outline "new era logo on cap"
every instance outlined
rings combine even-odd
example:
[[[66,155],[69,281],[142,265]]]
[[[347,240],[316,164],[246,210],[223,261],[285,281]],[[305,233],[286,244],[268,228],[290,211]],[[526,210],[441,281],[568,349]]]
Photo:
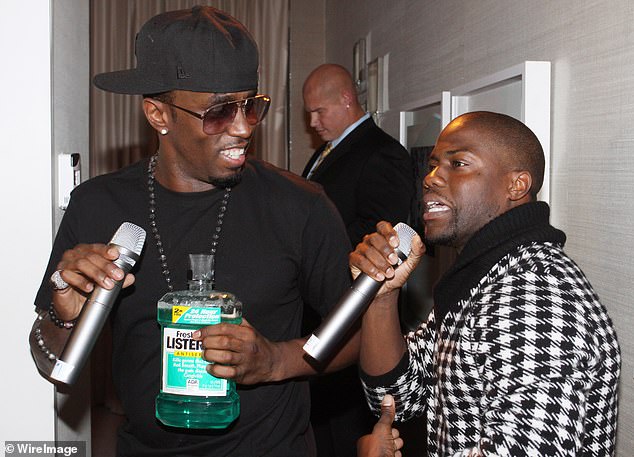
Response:
[[[186,79],[191,77],[191,75],[185,71],[182,67],[179,66],[177,69],[177,78],[180,79]]]

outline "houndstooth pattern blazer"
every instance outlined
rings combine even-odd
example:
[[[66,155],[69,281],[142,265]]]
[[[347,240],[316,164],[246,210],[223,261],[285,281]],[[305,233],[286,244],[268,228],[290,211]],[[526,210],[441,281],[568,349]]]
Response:
[[[404,421],[427,411],[428,456],[593,456],[602,457],[614,455],[617,418],[617,388],[620,369],[620,352],[613,324],[585,276],[558,244],[546,242],[521,246],[497,262],[465,299],[448,313],[437,332],[433,310],[428,321],[413,332],[405,336],[408,350],[400,364],[391,372],[379,377],[362,376],[369,404],[374,411],[380,411],[381,398],[389,392],[396,398],[397,420]]]

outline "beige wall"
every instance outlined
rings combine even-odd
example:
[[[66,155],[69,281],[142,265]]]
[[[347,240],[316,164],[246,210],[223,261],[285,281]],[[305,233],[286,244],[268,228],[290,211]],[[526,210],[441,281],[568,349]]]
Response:
[[[319,144],[320,139],[312,133],[307,123],[302,100],[302,87],[304,81],[313,68],[325,62],[325,0],[290,0],[290,89],[289,118],[290,156],[290,170],[300,174],[314,150]]]
[[[526,60],[548,60],[552,62],[552,141],[551,203],[553,223],[567,232],[567,250],[587,274],[615,322],[623,355],[620,396],[618,456],[631,456],[634,448],[634,307],[631,300],[634,295],[634,229],[634,91],[634,2],[627,0],[447,0],[443,1],[379,0],[326,0],[326,59],[351,67],[353,42],[369,33],[371,59],[389,53],[389,95],[391,111],[386,114],[383,127],[398,138],[399,107],[499,71]]]

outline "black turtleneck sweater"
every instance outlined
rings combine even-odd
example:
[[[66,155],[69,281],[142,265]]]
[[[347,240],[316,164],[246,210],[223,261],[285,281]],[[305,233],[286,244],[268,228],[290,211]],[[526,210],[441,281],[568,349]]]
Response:
[[[439,326],[447,312],[461,300],[467,297],[470,291],[491,268],[495,264],[504,256],[511,252],[521,245],[536,242],[552,242],[563,246],[567,237],[564,233],[549,224],[549,206],[543,202],[534,202],[522,205],[504,213],[491,221],[472,236],[459,255],[454,263],[442,277],[434,289],[434,307],[436,324]]]

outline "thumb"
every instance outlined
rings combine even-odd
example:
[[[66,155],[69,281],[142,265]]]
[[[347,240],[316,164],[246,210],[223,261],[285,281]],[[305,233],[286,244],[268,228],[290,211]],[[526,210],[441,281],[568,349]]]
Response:
[[[383,397],[381,405],[381,416],[375,426],[375,428],[380,425],[383,426],[387,426],[390,430],[395,417],[395,406],[393,397],[388,394]]]
[[[415,235],[411,241],[411,250],[406,260],[396,269],[394,278],[390,281],[388,281],[393,289],[402,286],[416,268],[425,252],[425,247],[419,235]]]
[[[357,267],[353,265],[351,265],[350,268],[351,273],[353,281],[355,279],[362,273],[360,269]]]
[[[409,255],[400,268],[404,267],[410,274],[414,270],[420,261],[422,257],[426,250],[426,248],[418,234],[416,234],[411,241],[411,247]]]

